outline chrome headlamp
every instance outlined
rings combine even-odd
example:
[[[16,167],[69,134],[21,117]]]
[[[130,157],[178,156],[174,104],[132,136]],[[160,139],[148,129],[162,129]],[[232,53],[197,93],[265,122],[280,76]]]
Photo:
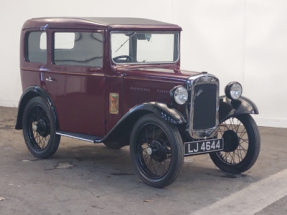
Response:
[[[225,93],[226,95],[229,99],[236,100],[240,98],[242,94],[242,87],[240,83],[236,82],[230,82],[230,84],[229,82],[225,88]]]
[[[172,100],[173,101],[178,104],[181,105],[185,104],[185,103],[188,99],[188,93],[185,87],[181,86],[177,86],[175,87],[170,91],[170,95]]]

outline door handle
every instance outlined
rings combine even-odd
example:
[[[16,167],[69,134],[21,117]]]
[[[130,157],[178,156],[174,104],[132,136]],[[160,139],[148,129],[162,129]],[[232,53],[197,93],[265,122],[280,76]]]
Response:
[[[51,82],[53,81],[51,77],[47,78],[44,80]]]
[[[49,71],[47,68],[41,67],[38,69],[41,71]]]

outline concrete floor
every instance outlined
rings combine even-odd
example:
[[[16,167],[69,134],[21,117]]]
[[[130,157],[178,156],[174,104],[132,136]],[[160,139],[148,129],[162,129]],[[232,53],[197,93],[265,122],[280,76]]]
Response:
[[[0,204],[0,215],[6,215],[10,214],[17,215],[24,215],[29,214],[33,215],[96,214],[191,214],[217,202],[249,186],[286,169],[287,159],[287,148],[286,143],[287,129],[277,128],[260,127],[262,143],[261,152],[258,160],[252,168],[243,174],[239,175],[231,175],[218,170],[207,155],[194,156],[186,158],[182,171],[177,180],[170,186],[163,189],[152,188],[142,183],[134,173],[129,154],[129,146],[119,150],[112,150],[107,148],[102,144],[93,144],[72,139],[62,137],[60,146],[57,152],[52,158],[43,160],[34,158],[27,149],[21,132],[14,129],[17,109],[0,107],[0,199],[5,198]],[[256,215],[279,214],[287,214],[287,192],[285,196],[260,209]],[[234,214],[231,206],[227,214]],[[220,214],[213,210],[213,214]]]

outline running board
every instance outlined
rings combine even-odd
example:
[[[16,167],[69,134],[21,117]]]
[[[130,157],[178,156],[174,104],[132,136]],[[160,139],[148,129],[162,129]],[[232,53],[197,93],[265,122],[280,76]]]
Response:
[[[90,135],[77,133],[64,131],[57,131],[56,134],[59,135],[68,137],[81,140],[90,142],[95,143],[100,143],[103,138],[101,137]]]

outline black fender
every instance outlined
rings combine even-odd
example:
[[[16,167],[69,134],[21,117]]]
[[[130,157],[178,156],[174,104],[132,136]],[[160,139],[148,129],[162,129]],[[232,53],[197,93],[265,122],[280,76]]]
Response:
[[[55,107],[49,95],[45,90],[38,86],[30,86],[24,91],[20,99],[18,106],[18,111],[16,124],[15,129],[17,130],[21,130],[22,128],[22,123],[23,113],[26,106],[29,101],[30,100],[35,97],[39,96],[43,98],[46,102],[48,107],[51,111],[52,112],[54,117],[55,117],[56,127],[57,130],[59,128],[57,114]]]
[[[187,122],[186,119],[181,112],[171,107],[169,107],[165,104],[156,102],[147,102],[149,103],[144,103],[140,105],[138,105],[130,109],[119,121],[112,129],[103,139],[99,140],[95,140],[95,142],[110,142],[115,141],[124,137],[129,136],[130,133],[133,127],[133,126],[139,118],[147,114],[153,113],[157,115],[170,123],[179,125]]]
[[[243,114],[259,114],[258,108],[257,107],[254,102],[247,98],[242,96],[237,100],[232,100],[226,97],[227,96],[222,96],[220,97],[219,108],[219,121],[220,123],[231,117],[237,116]]]

